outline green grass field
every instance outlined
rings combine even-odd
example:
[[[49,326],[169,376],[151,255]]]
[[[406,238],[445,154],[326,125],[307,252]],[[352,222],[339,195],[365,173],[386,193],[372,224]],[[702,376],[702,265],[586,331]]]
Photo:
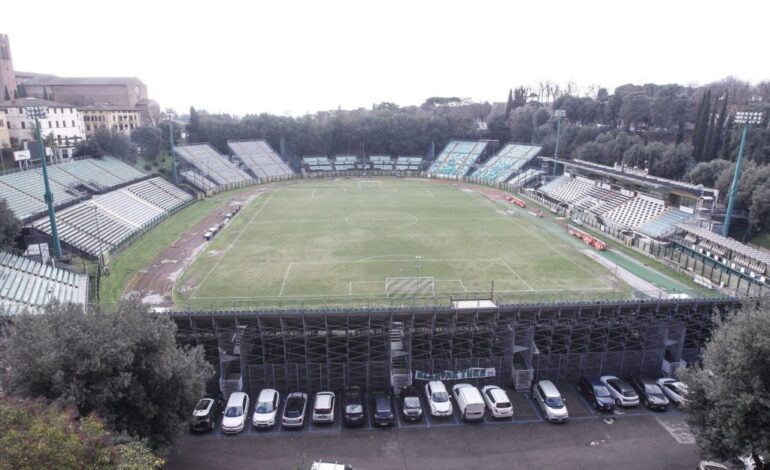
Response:
[[[482,293],[489,293],[493,281],[495,294],[525,295],[532,292],[549,291],[556,295],[579,297],[584,294],[613,291],[613,274],[581,253],[585,245],[561,232],[551,220],[537,219],[519,207],[514,217],[506,213],[511,205],[490,199],[480,193],[454,186],[417,180],[382,179],[373,184],[354,179],[338,180],[306,181],[299,184],[279,186],[255,199],[208,246],[177,282],[176,300],[223,306],[239,300],[290,304],[291,300],[313,298],[319,304],[368,302],[371,298],[397,299]]]

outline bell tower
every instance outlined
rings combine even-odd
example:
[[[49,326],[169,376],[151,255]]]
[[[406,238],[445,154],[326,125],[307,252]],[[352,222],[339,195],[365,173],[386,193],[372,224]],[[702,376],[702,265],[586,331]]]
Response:
[[[9,39],[7,34],[0,34],[0,101],[4,101],[6,97],[5,92],[6,88],[11,99],[14,97],[14,92],[17,88],[16,79],[12,59]]]

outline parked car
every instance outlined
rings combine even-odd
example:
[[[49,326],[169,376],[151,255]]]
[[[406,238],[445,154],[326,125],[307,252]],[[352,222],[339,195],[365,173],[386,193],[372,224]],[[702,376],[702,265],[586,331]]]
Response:
[[[343,401],[344,409],[344,421],[347,426],[361,426],[366,420],[366,416],[364,404],[363,393],[359,387],[354,386],[346,389],[344,393]]]
[[[299,428],[303,426],[307,403],[308,398],[307,394],[300,392],[293,392],[287,396],[282,419],[282,426],[289,428]]]
[[[387,392],[375,392],[373,395],[374,410],[373,419],[375,425],[386,426],[392,426],[395,421],[395,416],[392,403],[392,396]]]
[[[312,418],[314,423],[333,423],[335,414],[336,396],[334,392],[326,391],[318,392],[315,397],[313,411],[313,416]]]
[[[197,404],[193,412],[193,415],[189,425],[191,431],[208,431],[213,430],[216,424],[216,419],[218,407],[215,400],[211,398],[202,398]]]
[[[555,385],[549,380],[538,381],[533,390],[534,399],[540,407],[547,421],[552,422],[566,422],[569,417],[567,408],[564,400]]]
[[[639,405],[639,397],[631,385],[627,382],[615,376],[608,375],[600,377],[600,381],[607,387],[615,401],[616,406],[621,407],[631,407]]]
[[[279,407],[280,400],[280,396],[279,392],[273,389],[263,389],[258,396],[252,419],[253,426],[260,428],[269,428],[275,425],[277,412]]]
[[[482,392],[483,398],[493,417],[496,418],[512,418],[514,413],[513,407],[507,393],[499,387],[494,385],[489,385],[482,388]]]
[[[669,401],[661,389],[653,379],[645,377],[635,376],[631,380],[631,384],[636,390],[640,397],[641,403],[646,407],[652,410],[664,411],[668,409]]]
[[[485,408],[485,403],[478,389],[471,384],[463,383],[459,383],[452,387],[453,393],[458,406],[458,409],[463,420],[470,421],[483,420]]]
[[[318,462],[314,462],[309,470],[355,470],[351,465],[345,464],[326,462],[320,461]]]
[[[244,429],[247,415],[249,408],[249,398],[247,394],[242,392],[235,392],[230,395],[227,403],[221,425],[222,432],[227,433],[239,433]]]
[[[659,378],[657,383],[668,398],[672,402],[678,407],[680,408],[684,407],[687,401],[688,388],[686,384],[675,379],[671,378]]]
[[[578,381],[577,385],[577,389],[591,406],[598,411],[612,411],[614,408],[614,399],[608,388],[598,378],[590,378],[585,376],[581,376]]]
[[[445,385],[440,381],[432,381],[425,385],[425,389],[430,409],[431,415],[437,417],[446,417],[452,415],[453,409]]]
[[[402,391],[403,403],[403,416],[406,421],[420,421],[422,418],[423,412],[419,396],[416,390],[412,387],[408,387]]]
[[[215,234],[211,231],[209,230],[205,232],[204,237],[207,241],[211,240],[211,239],[214,235]]]

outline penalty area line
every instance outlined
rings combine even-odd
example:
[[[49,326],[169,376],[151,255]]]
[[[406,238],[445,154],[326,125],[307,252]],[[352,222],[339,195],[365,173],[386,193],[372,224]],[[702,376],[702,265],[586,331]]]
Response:
[[[501,259],[499,261],[518,278],[529,290],[530,291],[534,291],[534,289],[516,272],[505,260]]]

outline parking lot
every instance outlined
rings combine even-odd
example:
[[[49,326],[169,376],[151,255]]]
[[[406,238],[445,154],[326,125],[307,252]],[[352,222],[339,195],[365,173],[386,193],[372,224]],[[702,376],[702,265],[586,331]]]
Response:
[[[454,397],[450,398],[453,408],[453,415],[449,417],[434,417],[430,415],[424,388],[419,389],[424,418],[419,421],[411,422],[404,420],[402,412],[402,399],[396,395],[394,399],[396,420],[393,427],[404,429],[418,429],[441,428],[460,426],[514,426],[518,424],[545,422],[541,411],[530,392],[516,392],[511,389],[506,390],[514,409],[514,419],[494,419],[487,409],[483,420],[479,422],[466,422],[461,419],[460,412]],[[192,433],[192,439],[237,439],[241,438],[256,439],[283,436],[287,433],[299,435],[306,433],[360,433],[380,427],[373,422],[373,404],[369,393],[365,402],[367,420],[364,425],[356,428],[347,427],[343,422],[342,395],[338,392],[335,407],[335,419],[333,424],[318,424],[312,423],[313,396],[309,396],[303,426],[299,428],[287,428],[281,425],[280,418],[286,399],[286,394],[282,394],[281,401],[276,418],[276,425],[268,429],[259,429],[252,426],[251,414],[253,413],[254,402],[252,397],[246,428],[241,433],[230,435],[222,433],[218,424],[215,430],[209,433]],[[671,406],[667,412],[659,412],[651,411],[641,406],[630,408],[617,409],[611,413],[595,411],[576,390],[574,384],[563,383],[557,385],[566,403],[571,421],[580,420],[621,419],[628,416],[645,415],[680,415],[680,411]]]

